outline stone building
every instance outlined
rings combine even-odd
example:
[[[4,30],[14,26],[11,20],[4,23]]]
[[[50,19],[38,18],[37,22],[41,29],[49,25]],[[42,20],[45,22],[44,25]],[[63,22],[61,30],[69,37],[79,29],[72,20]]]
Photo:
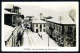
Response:
[[[12,5],[12,6],[8,8],[9,7],[5,7],[4,12],[4,24],[11,26],[13,26],[13,27],[18,25],[19,22],[21,22],[21,15],[19,11],[19,9],[22,9],[20,7]]]
[[[52,19],[50,19],[46,20],[47,24],[46,25],[47,29],[46,27],[46,31],[52,39],[56,41],[56,43],[60,45],[61,46],[68,46],[66,47],[71,46],[76,46],[76,25],[70,17],[69,15],[64,14],[63,16],[59,16],[55,18],[55,17]]]
[[[5,41],[4,39],[5,43],[5,46],[10,47],[15,47],[23,45],[22,44],[23,30],[23,28],[21,24],[22,20],[21,15],[19,11],[20,7],[18,7],[13,5],[4,9],[4,27],[5,25],[4,29],[4,33],[5,39],[4,37]]]

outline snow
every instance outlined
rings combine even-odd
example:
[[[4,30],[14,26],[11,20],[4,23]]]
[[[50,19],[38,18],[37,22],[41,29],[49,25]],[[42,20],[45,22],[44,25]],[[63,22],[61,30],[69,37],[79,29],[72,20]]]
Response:
[[[75,24],[73,20],[71,18],[68,13],[63,13],[53,18],[48,20],[49,21],[56,23],[59,23],[60,25],[60,15],[62,17],[61,20],[61,24]]]
[[[33,20],[32,23],[46,23],[46,22],[39,19],[35,20]]]
[[[13,27],[6,25],[4,25],[4,37],[5,41],[8,39],[14,29]]]
[[[25,33],[27,32],[24,32],[23,39],[23,46],[25,47],[29,47],[30,43],[29,45],[29,38],[27,34]]]
[[[45,32],[40,32],[41,35],[42,33],[42,38],[37,34],[39,33],[35,33],[29,30],[29,33],[27,33],[27,30],[24,32],[23,39],[24,37],[23,46],[20,47],[48,47],[48,34]],[[49,47],[59,47],[55,42],[55,41],[50,38],[49,39]]]
[[[46,47],[58,47],[59,47],[54,40],[52,40],[46,32],[40,32],[38,33],[42,34],[42,40],[43,38],[42,44],[43,42]],[[49,46],[48,45],[48,37],[49,39]],[[42,46],[42,45],[41,44],[41,46]]]
[[[4,10],[4,14],[15,14],[17,13],[12,13],[6,10]]]
[[[42,38],[37,34],[39,33],[32,32],[29,28],[28,32],[27,29],[24,31],[23,38],[23,45],[19,47],[60,47],[61,46],[58,46],[56,42],[50,38],[49,37],[47,33],[45,32],[39,32],[40,35],[41,33],[42,37]],[[8,39],[14,29],[13,27],[6,25],[4,25],[4,33],[5,31],[4,35],[5,41]],[[49,46],[48,45],[48,37],[49,39]]]

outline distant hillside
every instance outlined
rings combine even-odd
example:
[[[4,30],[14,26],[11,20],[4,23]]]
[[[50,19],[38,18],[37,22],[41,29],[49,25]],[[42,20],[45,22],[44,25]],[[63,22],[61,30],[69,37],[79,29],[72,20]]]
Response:
[[[35,16],[35,18],[40,18],[40,13],[44,14],[42,15],[46,17],[48,16],[52,16],[53,17],[58,15],[59,13],[55,11],[48,9],[43,8],[36,6],[21,6],[21,13],[25,15],[23,16]]]
[[[76,10],[72,9],[71,9],[69,13],[70,16],[75,23],[76,21]]]
[[[42,13],[44,17],[48,17],[49,16],[54,17],[58,16],[62,14],[65,15],[63,14],[68,14],[69,16],[69,12],[71,9],[72,8],[67,8],[63,10],[61,8],[59,9],[53,10],[45,8],[40,7],[38,6],[26,5],[16,5],[18,6],[22,9],[20,9],[22,15],[23,14],[26,18],[26,16],[34,16],[34,18],[40,18],[40,13]],[[8,6],[10,7],[6,6],[6,8],[12,8],[13,5]],[[70,14],[71,14],[72,13],[70,13]]]

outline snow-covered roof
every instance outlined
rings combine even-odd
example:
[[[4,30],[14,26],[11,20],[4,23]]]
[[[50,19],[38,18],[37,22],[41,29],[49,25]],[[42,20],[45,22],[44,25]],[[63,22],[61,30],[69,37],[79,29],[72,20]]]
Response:
[[[16,13],[12,13],[6,10],[4,10],[4,14],[18,14]]]
[[[32,23],[46,23],[46,22],[39,19],[35,20],[33,20]]]
[[[61,14],[51,19],[46,20],[49,21],[60,24],[75,24],[73,20],[71,18],[68,13],[65,13]],[[61,19],[60,21],[60,17],[61,15]]]
[[[15,29],[13,27],[6,25],[4,25],[4,39],[6,42],[12,33],[12,31]]]

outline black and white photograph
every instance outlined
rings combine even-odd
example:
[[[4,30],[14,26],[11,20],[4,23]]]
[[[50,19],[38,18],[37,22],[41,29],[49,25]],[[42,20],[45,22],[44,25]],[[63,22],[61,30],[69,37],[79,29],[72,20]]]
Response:
[[[0,44],[2,44],[1,48],[2,46],[2,51],[78,51],[78,46],[79,48],[78,44],[79,42],[78,38],[79,36],[78,29],[79,31],[78,26],[79,19],[78,15],[79,17],[78,11],[79,13],[79,6],[78,2],[2,2],[2,35],[1,40],[2,38],[2,43]]]

